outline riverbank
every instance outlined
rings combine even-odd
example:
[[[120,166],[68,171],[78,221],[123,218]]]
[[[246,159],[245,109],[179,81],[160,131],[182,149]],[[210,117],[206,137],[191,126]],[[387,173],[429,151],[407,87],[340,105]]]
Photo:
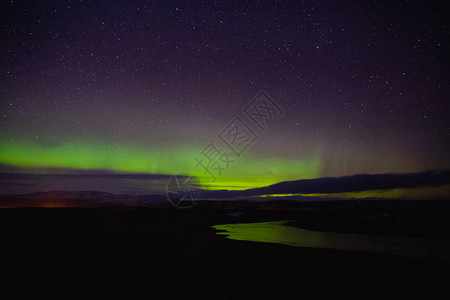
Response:
[[[448,282],[450,266],[446,263],[403,257],[370,253],[293,247],[281,245],[229,240],[216,234],[211,225],[240,222],[244,219],[263,220],[266,214],[257,212],[253,215],[245,214],[239,217],[231,217],[227,213],[199,208],[187,211],[126,208],[116,209],[34,208],[30,209],[0,209],[0,222],[2,269],[8,278],[2,282],[1,298],[78,298],[91,296],[99,298],[118,296],[133,298],[163,297],[168,298],[197,297],[203,295],[217,299],[258,297],[263,298],[298,297],[313,298],[381,298],[416,297],[439,298],[449,294]],[[327,217],[322,216],[322,221],[326,223]],[[269,216],[281,217],[281,213]]]

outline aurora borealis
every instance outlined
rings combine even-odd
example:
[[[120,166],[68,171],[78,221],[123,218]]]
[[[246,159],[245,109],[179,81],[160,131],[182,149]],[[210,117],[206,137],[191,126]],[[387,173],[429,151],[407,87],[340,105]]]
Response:
[[[444,16],[445,9],[436,4],[384,1],[380,3],[307,1],[281,4],[207,2],[87,1],[8,1],[1,4],[2,46],[0,50],[1,67],[0,163],[4,172],[43,173],[75,173],[85,171],[196,176],[205,189],[242,189],[260,187],[283,181],[370,173],[403,173],[448,169],[450,160],[448,155],[450,102],[449,98],[448,21]],[[245,115],[245,108],[260,91],[265,91],[284,112],[282,117],[272,119],[267,129],[260,128]],[[235,117],[240,117],[258,136],[240,156],[235,155],[219,137]],[[231,164],[213,181],[209,180],[194,158],[212,141],[231,157]]]
[[[130,172],[154,174],[180,174],[196,176],[201,180],[204,175],[202,169],[195,166],[195,162],[193,158],[196,154],[195,147],[175,148],[161,148],[157,149],[134,146],[123,147],[88,143],[72,142],[56,147],[47,148],[25,141],[16,143],[6,142],[2,145],[0,157],[3,162],[18,167],[39,169],[63,167],[77,170],[105,170],[126,173]],[[315,178],[318,174],[320,167],[318,160],[303,161],[299,160],[276,160],[268,158],[251,157],[239,161],[226,175],[220,176],[220,180],[210,183],[215,187],[227,187],[235,189],[246,188],[271,184],[284,180],[289,180],[298,176],[305,178]],[[206,178],[202,186],[207,188],[208,178]],[[264,161],[260,168],[258,162]]]

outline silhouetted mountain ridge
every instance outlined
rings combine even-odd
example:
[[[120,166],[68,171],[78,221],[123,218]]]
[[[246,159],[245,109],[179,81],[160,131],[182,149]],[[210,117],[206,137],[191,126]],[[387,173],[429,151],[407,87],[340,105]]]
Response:
[[[208,191],[204,193],[204,198],[227,198],[246,197],[276,194],[296,194],[331,193],[358,192],[370,190],[392,189],[399,188],[411,188],[425,186],[432,186],[450,184],[450,170],[440,171],[433,170],[424,172],[400,174],[391,173],[385,174],[361,174],[342,177],[327,177],[315,179],[306,179],[282,182],[260,188],[256,188],[239,191],[222,190],[218,191]]]

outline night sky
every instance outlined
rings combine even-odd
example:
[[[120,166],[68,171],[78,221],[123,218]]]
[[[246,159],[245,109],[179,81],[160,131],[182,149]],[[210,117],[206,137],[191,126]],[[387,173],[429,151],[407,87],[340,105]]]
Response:
[[[261,186],[281,181],[369,173],[406,173],[449,168],[449,119],[450,113],[448,8],[431,2],[405,1],[368,2],[364,1],[304,1],[293,4],[263,4],[259,2],[193,1],[194,3],[144,1],[1,1],[0,85],[0,160],[3,170],[26,172],[73,172],[91,170],[205,176],[215,174],[214,185],[232,188]],[[255,104],[262,90],[273,110],[264,129],[244,109]],[[228,130],[235,125],[236,117],[250,135],[241,139],[237,155],[224,140],[230,137]],[[205,157],[212,144],[223,169],[212,168],[208,173],[198,161]]]

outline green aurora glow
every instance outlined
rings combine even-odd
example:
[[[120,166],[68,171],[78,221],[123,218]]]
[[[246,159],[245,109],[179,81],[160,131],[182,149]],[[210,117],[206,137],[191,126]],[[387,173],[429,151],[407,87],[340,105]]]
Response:
[[[92,141],[71,141],[51,147],[41,145],[31,139],[2,139],[0,143],[0,163],[16,167],[29,168],[67,168],[79,170],[107,170],[117,172],[130,172],[154,174],[172,174],[194,176],[198,178],[200,187],[207,189],[227,188],[237,190],[264,186],[288,180],[317,178],[320,174],[321,162],[319,158],[301,159],[282,159],[271,157],[261,157],[248,152],[242,157],[233,156],[231,165],[214,181],[204,174],[204,170],[197,166],[194,158],[202,147],[196,146],[169,146],[157,148],[151,148],[141,145],[128,143],[124,145],[110,144],[106,142]]]

